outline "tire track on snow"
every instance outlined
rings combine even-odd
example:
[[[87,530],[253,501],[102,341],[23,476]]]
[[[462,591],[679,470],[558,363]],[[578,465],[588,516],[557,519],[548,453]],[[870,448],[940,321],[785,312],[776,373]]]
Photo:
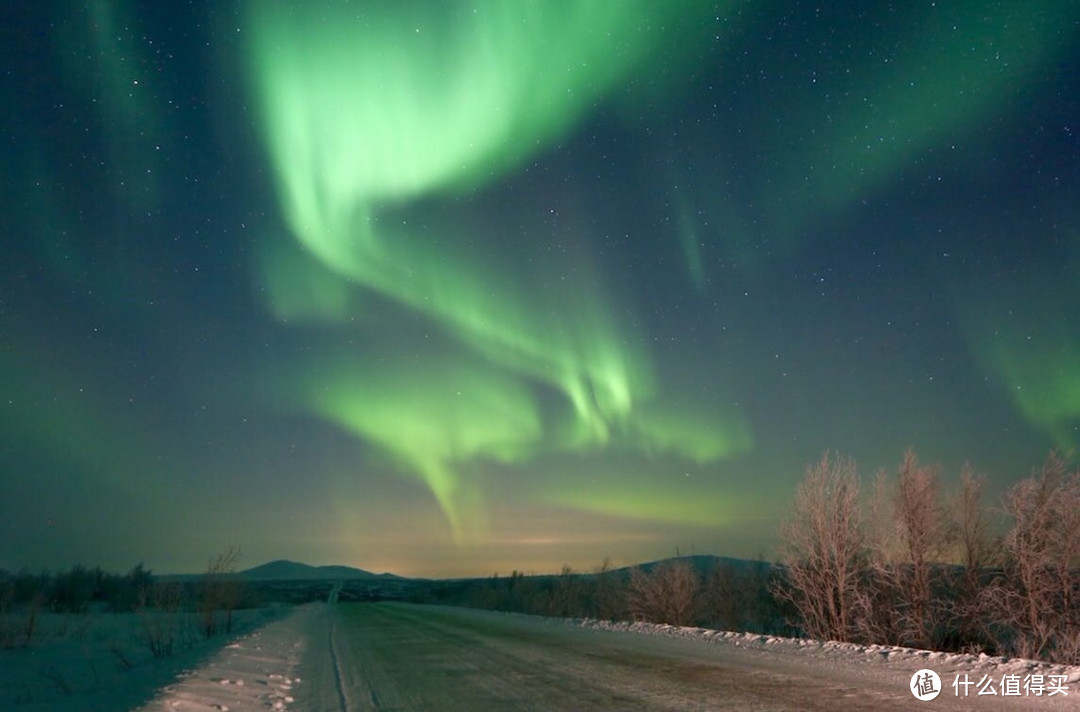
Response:
[[[337,626],[337,622],[332,622],[329,632],[329,638],[328,642],[335,688],[337,695],[339,712],[349,712],[349,707],[348,700],[342,680],[341,671],[335,636]]]

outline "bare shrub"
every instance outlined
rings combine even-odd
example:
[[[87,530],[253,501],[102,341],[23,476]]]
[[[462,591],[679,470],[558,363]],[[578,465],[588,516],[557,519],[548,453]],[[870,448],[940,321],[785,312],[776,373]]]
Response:
[[[9,582],[4,582],[4,584],[0,589],[0,649],[9,649],[15,647],[16,629],[12,607],[14,599],[14,585]]]
[[[690,564],[684,561],[669,561],[658,565],[648,574],[638,566],[631,570],[627,601],[630,614],[634,619],[680,626],[688,625],[694,616],[697,593],[700,585],[699,577]]]
[[[865,568],[865,534],[859,504],[859,482],[854,460],[838,456],[832,457],[826,452],[818,463],[809,467],[797,491],[791,514],[781,526],[779,540],[780,561],[786,573],[773,587],[774,595],[782,601],[790,602],[799,613],[805,633],[814,638],[849,641],[855,638],[862,613],[862,597],[860,593],[860,579]]]
[[[44,669],[38,670],[40,675],[51,682],[63,695],[70,696],[73,692],[73,685],[67,673],[63,670],[55,666],[50,666]]]
[[[984,591],[982,597],[993,614],[995,634],[1004,649],[1020,656],[1038,658],[1061,663],[1080,663],[1080,599],[1080,472],[1067,473],[1064,459],[1051,452],[1038,473],[1014,485],[1004,496],[1003,511],[1013,522],[1002,542],[1004,557],[1003,575]]]
[[[172,655],[177,645],[181,633],[180,609],[184,590],[179,582],[171,581],[158,581],[144,587],[140,590],[136,607],[141,641],[145,644],[154,658],[163,658]]]
[[[21,643],[23,647],[28,647],[31,645],[37,626],[39,615],[45,601],[45,595],[43,591],[38,591],[33,594],[31,599],[25,608],[21,628]]]
[[[129,654],[125,648],[118,643],[113,643],[109,645],[109,650],[117,659],[120,666],[124,669],[130,669],[134,667],[134,664]]]
[[[235,547],[231,547],[224,552],[211,559],[200,583],[200,593],[198,608],[200,627],[204,637],[209,638],[220,632],[231,632],[234,612],[240,604],[243,594],[243,581],[236,574],[236,568],[241,552]]]
[[[45,592],[38,590],[32,591],[29,598],[22,605],[18,604],[14,585],[9,582],[0,589],[0,649],[11,649],[17,647],[30,647],[36,632],[40,612],[45,600]]]

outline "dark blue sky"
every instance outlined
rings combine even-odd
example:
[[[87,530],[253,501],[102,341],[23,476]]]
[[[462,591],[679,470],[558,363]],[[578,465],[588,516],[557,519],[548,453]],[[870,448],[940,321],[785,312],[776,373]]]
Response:
[[[0,270],[0,567],[63,567],[78,562],[122,569],[141,561],[158,571],[199,569],[214,552],[239,545],[249,566],[280,557],[429,576],[586,567],[609,555],[622,564],[687,551],[766,556],[805,465],[830,448],[855,456],[865,477],[898,463],[907,446],[940,466],[950,487],[965,460],[987,476],[994,497],[1056,448],[1069,452],[1080,443],[1080,12],[1072,2],[829,3],[573,2],[555,12],[544,2],[131,3],[33,3],[3,9],[0,222],[5,244]]]

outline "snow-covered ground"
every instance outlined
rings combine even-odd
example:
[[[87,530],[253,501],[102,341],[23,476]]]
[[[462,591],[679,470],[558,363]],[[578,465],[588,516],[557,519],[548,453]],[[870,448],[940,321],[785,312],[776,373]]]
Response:
[[[1080,668],[898,648],[830,643],[647,624],[555,619],[466,609],[398,604],[311,604],[290,609],[248,612],[242,624],[250,628],[236,637],[196,642],[170,657],[156,660],[140,644],[134,616],[46,617],[37,642],[29,649],[0,651],[0,710],[18,712],[100,711],[270,710],[346,712],[381,709],[658,709],[926,709],[1080,709]],[[912,674],[923,668],[940,676],[939,699],[920,703],[908,689]]]
[[[149,703],[139,708],[139,712],[178,712],[209,710],[244,712],[259,710],[286,710],[294,703],[297,688],[302,681],[295,672],[317,627],[318,607],[304,606],[296,609],[290,615],[234,640],[197,668],[183,672],[175,682],[162,688]]]
[[[150,624],[169,623],[174,637],[172,654],[155,658],[146,641],[146,620],[132,613],[40,614],[29,646],[0,650],[0,709],[4,712],[120,712],[138,708],[178,680],[201,675],[202,671],[220,663],[217,657],[256,641],[277,623],[295,618],[294,611],[285,607],[270,607],[236,612],[234,622],[235,635],[221,635],[205,640],[199,631],[195,615],[179,613],[165,621],[160,618],[150,620]],[[7,625],[24,626],[24,617],[9,614]]]

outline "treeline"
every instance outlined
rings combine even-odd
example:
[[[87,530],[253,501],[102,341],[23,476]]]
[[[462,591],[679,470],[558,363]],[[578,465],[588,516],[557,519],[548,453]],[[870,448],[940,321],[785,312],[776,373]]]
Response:
[[[98,567],[92,568],[76,565],[66,571],[33,574],[24,570],[14,574],[0,569],[0,648],[28,647],[33,643],[41,615],[46,613],[84,616],[94,613],[136,613],[141,640],[155,657],[169,656],[181,642],[190,642],[193,637],[207,638],[232,631],[234,611],[254,605],[255,601],[244,581],[234,573],[239,551],[232,548],[210,560],[204,574],[192,577],[156,577],[141,562],[125,574],[110,573]]]
[[[684,556],[634,567],[614,569],[608,559],[589,572],[578,572],[566,564],[558,575],[527,575],[515,571],[508,576],[452,581],[437,581],[413,591],[410,598],[413,602],[445,604],[549,616],[611,620],[636,620],[684,626],[689,625],[772,634],[794,634],[789,622],[793,611],[771,594],[776,583],[777,569],[767,562],[735,560],[712,556]]]
[[[99,567],[89,568],[77,564],[67,571],[32,573],[26,570],[13,573],[0,569],[0,612],[16,607],[35,605],[41,610],[58,613],[87,613],[92,608],[110,612],[130,612],[135,610],[141,591],[153,584],[153,573],[140,563],[125,574],[107,572]]]
[[[1010,487],[996,507],[983,503],[984,479],[965,465],[954,492],[945,492],[939,468],[922,465],[909,450],[893,475],[880,471],[869,489],[864,490],[853,460],[827,453],[809,469],[797,490],[791,513],[781,528],[779,557],[783,575],[770,587],[774,595],[795,609],[797,625],[813,638],[1025,657],[1069,664],[1080,664],[1080,472],[1070,470],[1063,459],[1053,452],[1032,475]]]

